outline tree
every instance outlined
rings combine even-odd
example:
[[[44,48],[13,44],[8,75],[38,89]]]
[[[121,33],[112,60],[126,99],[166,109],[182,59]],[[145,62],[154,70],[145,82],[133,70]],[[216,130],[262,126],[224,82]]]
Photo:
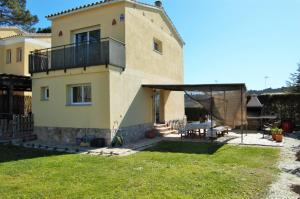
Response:
[[[291,74],[291,81],[288,82],[288,84],[290,88],[291,92],[298,93],[300,93],[300,64],[298,64],[298,68],[296,72]]]
[[[38,28],[36,32],[39,33],[51,33],[51,27],[46,27],[48,28]]]
[[[26,9],[26,0],[0,0],[0,25],[8,25],[12,26],[14,25],[19,26],[26,30],[30,30],[32,26],[38,22],[38,18],[36,15],[32,15],[29,10]]]

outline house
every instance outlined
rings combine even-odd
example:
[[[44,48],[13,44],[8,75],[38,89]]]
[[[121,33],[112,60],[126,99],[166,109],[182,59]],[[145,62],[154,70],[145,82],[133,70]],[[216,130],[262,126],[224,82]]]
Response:
[[[25,112],[30,112],[31,110],[30,104],[31,88],[31,83],[28,64],[28,57],[31,51],[36,49],[47,48],[51,46],[51,35],[49,34],[30,33],[18,27],[12,26],[0,26],[0,109],[1,119],[3,114],[22,114]],[[29,101],[25,103],[24,100],[24,96],[29,96]]]
[[[11,74],[25,76],[30,76],[28,66],[29,61],[28,60],[28,56],[30,52],[36,49],[49,48],[51,45],[51,34],[34,33],[30,33],[18,27],[10,26],[0,26],[0,73]]]
[[[115,135],[115,129],[119,129],[126,143],[133,142],[145,137],[145,132],[153,128],[154,123],[165,123],[172,120],[184,120],[184,94],[180,92],[174,92],[144,88],[143,84],[182,84],[184,80],[183,53],[184,42],[171,20],[166,13],[160,1],[156,1],[154,5],[147,4],[131,0],[106,0],[64,11],[47,16],[52,23],[52,48],[34,52],[30,56],[30,72],[32,76],[33,106],[33,113],[35,117],[35,132],[41,141],[64,144],[76,144],[76,139],[85,136],[93,136],[106,139],[106,143],[109,145]]]

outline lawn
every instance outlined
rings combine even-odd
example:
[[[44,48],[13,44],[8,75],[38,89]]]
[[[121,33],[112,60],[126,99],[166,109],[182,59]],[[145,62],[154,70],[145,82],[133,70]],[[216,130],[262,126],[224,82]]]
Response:
[[[230,198],[264,198],[268,185],[275,179],[278,172],[276,165],[279,155],[279,149],[208,144],[173,142],[163,142],[150,149],[127,157],[107,157],[63,154],[20,148],[12,146],[0,146],[0,198],[102,198],[203,198],[207,199]]]

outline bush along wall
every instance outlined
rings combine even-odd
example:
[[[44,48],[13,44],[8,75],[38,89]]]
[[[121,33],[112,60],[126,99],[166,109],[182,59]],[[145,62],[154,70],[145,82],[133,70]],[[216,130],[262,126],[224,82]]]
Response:
[[[300,123],[300,94],[276,94],[274,95],[262,95],[258,96],[259,99],[264,106],[262,112],[263,115],[276,115],[283,121],[287,120],[292,122],[295,124],[299,125]]]

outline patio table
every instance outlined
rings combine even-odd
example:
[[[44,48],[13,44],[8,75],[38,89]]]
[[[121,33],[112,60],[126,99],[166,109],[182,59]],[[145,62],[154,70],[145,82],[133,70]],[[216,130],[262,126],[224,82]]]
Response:
[[[209,121],[207,122],[202,123],[198,122],[195,122],[189,123],[184,127],[183,132],[185,135],[189,135],[193,134],[196,135],[195,131],[199,131],[199,135],[201,138],[201,130],[204,130],[206,134],[206,130],[211,128],[212,127],[212,123]],[[213,121],[213,126],[214,128],[215,124]]]

